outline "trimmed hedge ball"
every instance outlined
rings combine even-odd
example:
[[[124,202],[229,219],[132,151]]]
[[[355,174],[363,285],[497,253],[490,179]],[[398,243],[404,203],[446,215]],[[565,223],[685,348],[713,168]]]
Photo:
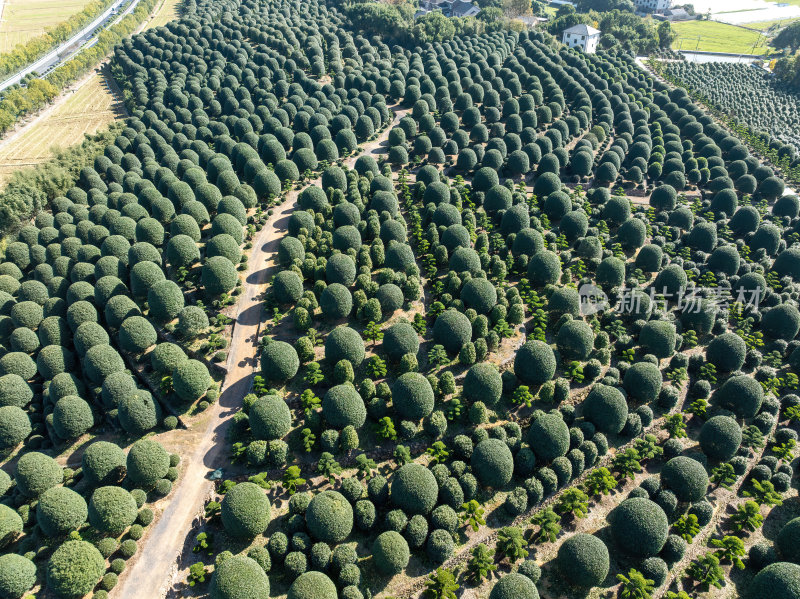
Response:
[[[528,263],[527,272],[531,285],[535,287],[543,287],[547,285],[557,283],[561,276],[561,262],[558,256],[554,253],[548,250],[544,250],[535,254]]]
[[[436,505],[438,494],[438,485],[432,472],[420,464],[410,463],[404,465],[395,472],[390,485],[390,498],[393,504],[409,514],[416,514],[427,515]]]
[[[363,340],[356,330],[346,325],[340,325],[333,329],[328,335],[325,341],[325,357],[332,366],[343,360],[348,360],[354,368],[360,366],[364,359],[365,355],[365,349]]]
[[[435,402],[434,392],[429,381],[424,375],[414,372],[408,372],[398,377],[392,389],[392,401],[395,409],[405,420],[418,421],[432,413]]]
[[[293,582],[288,591],[287,595],[287,599],[338,599],[336,586],[330,578],[322,572],[314,571],[310,571],[302,574]]]
[[[235,287],[238,280],[238,275],[235,267],[231,261],[222,256],[215,256],[207,259],[201,270],[201,282],[208,297],[215,298],[223,294],[229,292]]]
[[[539,599],[539,594],[534,582],[528,577],[520,573],[511,572],[501,577],[493,586],[488,599]]]
[[[58,400],[53,411],[53,427],[56,433],[60,438],[65,440],[76,439],[88,431],[94,424],[94,417],[91,408],[87,402],[78,396],[70,395]]]
[[[7,546],[18,538],[23,531],[23,521],[19,514],[12,508],[4,504],[0,504],[0,548]]]
[[[669,528],[668,519],[662,508],[649,499],[639,497],[626,499],[609,514],[608,519],[611,526],[611,534],[616,544],[624,553],[639,557],[650,557],[659,553],[666,542]]]
[[[123,430],[134,436],[141,436],[157,426],[161,417],[160,407],[149,392],[141,389],[135,389],[131,392],[119,398],[117,405],[119,422]]]
[[[284,384],[295,376],[299,369],[300,364],[297,352],[294,346],[286,342],[274,340],[264,346],[261,353],[261,370],[266,380],[272,383]]]
[[[343,495],[335,491],[328,490],[314,496],[306,510],[305,517],[309,532],[315,539],[330,543],[339,543],[345,540],[352,530],[354,518],[352,506]]]
[[[46,577],[48,589],[64,599],[78,599],[89,593],[105,573],[105,560],[97,548],[89,542],[78,540],[69,540],[57,548],[50,558],[47,564]]]
[[[326,279],[329,284],[337,283],[349,288],[354,283],[356,276],[356,266],[353,260],[349,255],[342,253],[332,255],[327,261],[326,266]]]
[[[141,439],[133,444],[128,453],[126,460],[127,476],[134,485],[147,489],[155,485],[158,480],[163,478],[167,475],[170,465],[170,456],[160,443],[149,439]]]
[[[602,384],[597,384],[591,390],[583,404],[583,415],[585,419],[593,424],[601,433],[619,434],[627,423],[628,409],[626,398],[618,388]]]
[[[519,349],[515,357],[514,366],[514,373],[527,385],[540,385],[553,378],[557,366],[555,356],[551,347],[542,341],[534,340],[526,343]]]
[[[209,589],[211,599],[256,599],[262,597],[268,597],[270,593],[270,585],[268,576],[258,562],[251,558],[240,555],[230,557],[215,567],[212,575]]]
[[[135,354],[140,354],[156,343],[158,339],[155,329],[149,320],[141,316],[133,316],[126,319],[122,324],[120,328],[119,335],[120,347],[126,351]]]
[[[744,363],[747,351],[746,345],[743,339],[737,334],[731,332],[727,332],[713,338],[707,347],[706,354],[707,360],[715,366],[719,372],[732,372],[740,369]]]
[[[594,334],[592,329],[589,324],[581,320],[573,320],[563,324],[560,328],[556,337],[556,343],[559,350],[565,359],[576,360],[586,360],[591,353],[594,343]]]
[[[474,365],[468,370],[463,382],[462,395],[470,403],[481,401],[488,405],[494,405],[499,401],[502,395],[503,387],[502,378],[496,366],[486,362],[481,362]],[[431,403],[431,411],[433,407],[433,403]]]
[[[761,326],[765,334],[775,339],[782,339],[788,341],[792,340],[800,330],[800,312],[793,304],[784,303],[767,310],[762,317]]]
[[[393,576],[400,573],[408,564],[410,557],[410,552],[408,543],[404,537],[395,531],[386,531],[379,535],[373,543],[372,547],[373,561],[377,569],[386,576]]]
[[[560,415],[548,413],[537,418],[530,427],[527,434],[527,439],[530,447],[534,452],[538,461],[546,463],[551,461],[557,457],[564,456],[569,449],[570,439],[568,426]]]
[[[499,489],[509,483],[513,475],[514,467],[514,461],[511,451],[506,443],[498,439],[487,439],[475,445],[470,462],[474,474],[483,486]]]
[[[33,392],[28,384],[22,377],[17,374],[6,374],[0,378],[0,406],[14,406],[22,408],[26,406],[33,398]]]
[[[776,562],[765,567],[755,576],[747,588],[746,599],[761,599],[765,598],[776,599],[797,599],[800,595],[800,565],[786,562]]]
[[[212,382],[211,377],[205,364],[197,360],[189,359],[178,366],[172,374],[173,388],[176,394],[181,401],[188,403],[195,401],[204,395],[207,391]]]
[[[754,417],[759,411],[764,400],[763,386],[753,378],[745,375],[738,375],[730,378],[715,392],[714,397],[719,406],[731,410],[740,418],[748,419]]]
[[[174,281],[167,280],[159,282],[152,286],[148,292],[147,298],[149,309],[149,314],[155,321],[164,324],[176,318],[184,306],[184,299],[183,292]]]
[[[180,313],[178,317],[178,322],[176,328],[176,332],[186,339],[194,339],[209,327],[209,321],[205,311],[197,306],[186,306]]]
[[[437,317],[433,329],[433,335],[435,343],[443,346],[449,353],[454,354],[458,353],[464,345],[470,342],[472,335],[472,327],[468,318],[462,313],[452,308],[446,310]]]
[[[776,539],[775,544],[780,556],[782,559],[796,564],[800,562],[800,518],[794,518],[784,525],[781,529]]]
[[[181,347],[173,343],[164,342],[166,343],[159,343],[150,354],[150,360],[153,370],[163,375],[170,375],[174,370],[188,359],[185,353]]]
[[[0,409],[0,448],[7,449],[15,447],[24,441],[33,432],[28,414],[19,407],[15,406],[2,406]]]
[[[710,459],[724,462],[730,460],[736,453],[742,441],[742,430],[738,423],[730,416],[719,415],[711,418],[704,423],[700,431],[699,442],[702,450]]]
[[[605,579],[608,574],[610,563],[608,550],[605,544],[598,538],[592,535],[582,533],[578,533],[565,540],[559,548],[556,560],[557,565],[564,579],[569,581],[572,585],[583,588],[589,588],[600,585]]]
[[[44,534],[49,537],[61,537],[81,527],[86,521],[89,514],[87,503],[81,495],[66,487],[61,486],[49,489],[40,496],[36,509],[36,521]]]
[[[243,482],[237,484],[226,493],[221,504],[221,517],[223,525],[227,533],[238,539],[252,539],[264,532],[269,524],[271,516],[271,507],[269,499],[259,486],[250,482]]]
[[[649,403],[655,400],[660,392],[663,380],[658,366],[649,362],[637,362],[627,369],[623,378],[623,386],[630,397],[639,402]]]
[[[138,507],[131,493],[121,487],[113,486],[104,486],[96,489],[91,496],[88,512],[89,520],[93,527],[102,532],[117,536],[123,533],[136,519],[138,515]]]
[[[291,429],[292,418],[290,409],[284,400],[276,395],[268,395],[261,398],[250,407],[249,416],[249,421],[252,433],[255,439],[270,441],[283,438]]]
[[[17,462],[14,476],[17,488],[25,497],[32,498],[38,497],[47,490],[62,483],[64,477],[62,468],[54,459],[42,453],[36,452],[30,452],[23,455]]]
[[[97,441],[88,446],[82,457],[81,464],[84,479],[90,485],[96,485],[120,482],[126,473],[126,456],[122,449],[114,443],[103,441]]]
[[[352,384],[346,383],[331,387],[322,398],[322,414],[326,421],[335,428],[340,429],[351,425],[358,430],[366,422],[366,408],[361,396]]]
[[[419,336],[414,328],[408,323],[400,322],[393,325],[384,331],[384,336],[382,342],[383,349],[391,361],[398,362],[405,354],[411,354],[416,355],[420,345]]]
[[[703,465],[698,461],[686,456],[678,456],[668,461],[661,473],[662,485],[674,492],[679,501],[688,502],[698,501],[704,497],[709,483],[709,477]]]
[[[351,313],[353,306],[353,300],[350,291],[343,285],[335,283],[326,286],[320,296],[319,302],[323,315],[327,318],[335,321],[345,318]]]
[[[36,583],[36,565],[29,559],[23,556],[13,553],[8,553],[0,556],[0,596],[4,599],[18,599],[24,596]]]

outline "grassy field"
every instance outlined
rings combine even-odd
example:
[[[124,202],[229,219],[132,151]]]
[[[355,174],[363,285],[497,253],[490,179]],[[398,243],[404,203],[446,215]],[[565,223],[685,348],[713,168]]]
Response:
[[[673,44],[673,49],[694,50],[743,54],[759,54],[768,52],[767,39],[758,32],[727,24],[713,21],[698,20],[671,23],[678,36]]]
[[[90,0],[5,0],[0,23],[0,52],[7,52],[15,46],[43,33],[46,29],[66,20],[71,16],[79,12],[88,4]]]
[[[21,134],[0,145],[0,186],[4,185],[14,171],[20,168],[37,164],[51,158],[53,148],[64,148],[82,141],[85,134],[92,134],[123,114],[123,109],[115,100],[109,89],[105,76],[96,72],[88,82],[74,92],[69,92],[69,96],[43,118],[26,127]]]
[[[165,25],[170,21],[178,17],[178,6],[181,0],[164,0],[158,7],[151,21],[147,24],[146,29],[152,28]]]
[[[786,19],[782,19],[747,23],[744,24],[745,27],[762,31],[767,31],[774,27],[777,29],[781,29],[798,20],[798,18],[790,18]]]

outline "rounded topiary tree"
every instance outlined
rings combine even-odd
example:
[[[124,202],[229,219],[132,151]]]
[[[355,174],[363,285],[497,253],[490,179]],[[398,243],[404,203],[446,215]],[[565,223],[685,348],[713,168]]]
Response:
[[[138,506],[131,493],[121,487],[113,486],[98,487],[93,493],[89,505],[89,522],[99,531],[116,536],[120,535],[135,521],[138,514]]]
[[[315,539],[329,543],[338,543],[344,541],[352,531],[354,519],[352,506],[343,495],[335,491],[328,490],[314,496],[307,508],[305,514],[306,523],[310,533]]]
[[[454,309],[448,309],[439,315],[435,322],[433,330],[433,337],[435,343],[443,346],[449,353],[454,354],[459,352],[463,346],[470,342],[472,335],[472,326],[467,317],[462,313]]]
[[[249,557],[238,555],[227,558],[216,566],[212,575],[209,589],[211,599],[244,599],[248,597],[268,597],[270,593],[270,585],[268,576],[259,563]]]
[[[608,550],[605,544],[598,538],[592,535],[581,533],[577,533],[563,542],[558,551],[556,562],[563,577],[576,587],[588,588],[600,585],[605,579],[608,574],[610,563]]]
[[[538,591],[533,581],[528,577],[516,572],[512,572],[504,575],[495,583],[489,595],[489,599],[539,599]]]
[[[204,310],[197,306],[187,306],[179,313],[178,322],[176,328],[176,332],[184,338],[190,340],[195,338],[209,327],[209,320]]]
[[[668,461],[661,473],[662,485],[669,489],[675,494],[679,501],[690,502],[698,501],[704,497],[709,483],[709,477],[703,465],[698,461],[686,456],[678,456]]]
[[[728,416],[720,415],[711,418],[704,423],[700,431],[699,442],[702,450],[711,460],[728,461],[735,455],[742,441],[742,430],[737,421]]]
[[[124,478],[126,471],[126,457],[122,449],[114,443],[106,441],[97,441],[88,446],[82,456],[81,463],[84,480],[90,485],[96,485],[120,482]]]
[[[556,343],[559,350],[565,359],[576,360],[586,360],[589,356],[593,348],[594,340],[594,334],[591,327],[585,322],[581,320],[573,320],[563,324],[559,329],[556,338]]]
[[[554,376],[556,368],[556,360],[552,348],[544,342],[537,340],[527,341],[518,351],[514,361],[514,372],[526,385],[539,385],[549,380]]]
[[[176,318],[184,306],[184,298],[183,293],[180,288],[175,282],[167,280],[156,283],[148,292],[147,299],[148,297],[149,315],[157,322],[162,323],[166,323]]]
[[[356,369],[363,362],[365,355],[365,350],[364,343],[357,331],[350,327],[342,325],[333,329],[328,335],[325,341],[325,356],[331,366],[333,366],[342,360],[348,360]]]
[[[33,392],[28,384],[22,377],[17,374],[8,374],[0,377],[0,406],[16,406],[22,408],[26,406],[33,397]]]
[[[753,378],[745,375],[731,376],[714,394],[714,399],[719,406],[733,411],[738,417],[746,419],[754,417],[760,409],[764,398],[763,388],[760,383]]]
[[[276,395],[269,395],[259,399],[250,407],[249,416],[249,421],[253,438],[269,441],[283,438],[290,431],[292,419],[289,407],[283,399]]]
[[[0,556],[0,596],[4,599],[18,599],[24,596],[36,583],[36,565],[29,559],[15,553],[8,553]]]
[[[792,562],[796,564],[800,562],[800,518],[794,518],[785,524],[781,529],[775,541],[775,545],[781,558],[786,561]]]
[[[395,410],[406,420],[417,421],[430,415],[433,410],[435,402],[434,392],[428,379],[420,373],[410,372],[401,375],[396,381],[392,389],[392,399]]]
[[[390,485],[390,496],[392,503],[409,514],[416,514],[427,515],[436,505],[438,494],[438,485],[432,472],[420,464],[410,463],[403,466],[396,471]]]
[[[161,417],[160,407],[149,392],[134,387],[131,391],[119,398],[117,405],[119,422],[122,428],[131,435],[141,436],[157,426]]]
[[[764,598],[777,599],[796,599],[800,594],[800,565],[786,562],[776,562],[765,567],[757,573],[747,588],[746,599],[760,599]]]
[[[241,539],[252,539],[265,531],[270,521],[271,515],[271,507],[270,502],[263,490],[256,483],[244,482],[236,485],[226,493],[221,505],[221,519],[226,532],[233,537]]]
[[[393,576],[401,572],[408,564],[410,557],[410,552],[408,543],[402,535],[395,531],[387,531],[380,534],[373,543],[372,548],[372,552],[373,562],[378,570],[383,574],[387,576]]]
[[[608,520],[611,525],[611,534],[616,544],[624,553],[639,557],[649,557],[658,554],[666,543],[669,527],[668,519],[662,508],[654,502],[646,498],[638,497],[626,499],[608,515]]]
[[[357,429],[365,424],[367,414],[365,405],[361,396],[352,384],[346,383],[331,387],[325,394],[322,401],[322,415],[331,426],[341,429],[347,426],[352,426]]]
[[[6,449],[15,447],[25,440],[32,433],[32,428],[28,414],[19,407],[12,405],[0,407],[0,448]]]
[[[659,393],[663,382],[661,372],[658,367],[650,362],[637,362],[627,369],[623,378],[623,387],[631,398],[639,402],[649,403],[655,400]]]
[[[792,340],[800,330],[800,312],[794,305],[784,303],[769,309],[763,314],[761,325],[762,329],[766,335],[775,339]]]
[[[745,360],[747,349],[745,342],[739,335],[731,332],[727,332],[717,336],[715,336],[708,345],[706,351],[706,359],[717,368],[718,372],[732,372],[741,368]]]
[[[34,498],[38,497],[47,490],[63,482],[63,468],[51,457],[39,452],[30,452],[23,455],[17,462],[14,476],[17,488],[25,497]]]
[[[94,425],[94,417],[91,408],[87,402],[78,396],[71,395],[62,398],[58,400],[53,411],[53,427],[57,435],[62,439],[76,439],[88,431]]]
[[[547,463],[557,457],[565,455],[569,449],[570,439],[569,430],[563,418],[557,414],[548,413],[537,418],[530,427],[527,434],[527,439],[538,460]]]
[[[208,297],[213,299],[218,297],[224,293],[230,292],[235,286],[238,280],[238,275],[232,262],[228,259],[222,256],[215,256],[207,259],[201,270],[201,282]]]
[[[649,321],[642,329],[639,336],[639,341],[646,353],[652,353],[658,358],[663,359],[671,356],[675,352],[676,333],[674,324],[664,321]]]
[[[398,322],[385,330],[382,342],[382,347],[389,359],[395,362],[399,361],[404,355],[409,354],[416,355],[420,347],[419,336],[410,323],[402,322]]]
[[[544,250],[538,252],[532,256],[528,264],[527,272],[530,283],[536,287],[544,287],[544,286],[557,283],[561,276],[561,262],[559,258],[555,253],[548,250]]]
[[[156,343],[158,339],[155,329],[149,320],[141,316],[132,316],[124,320],[120,328],[119,335],[120,347],[124,350],[133,354],[140,354]]]
[[[325,288],[320,296],[320,305],[323,315],[327,318],[333,320],[339,320],[347,317],[352,310],[353,304],[352,296],[349,290],[344,285],[337,283],[332,283]]]
[[[166,342],[164,343],[159,343],[150,354],[150,359],[151,365],[154,371],[163,375],[170,375],[174,370],[188,359],[185,352],[177,344]]]
[[[298,356],[295,347],[287,342],[273,340],[263,346],[261,354],[261,370],[264,377],[268,382],[283,384],[292,379],[297,373],[300,365]]]
[[[170,456],[159,442],[149,439],[141,439],[131,446],[126,459],[127,477],[136,487],[149,488],[155,485],[158,480],[166,476],[170,466]]]
[[[480,401],[487,405],[494,405],[499,401],[502,395],[503,387],[502,378],[496,366],[487,362],[481,362],[474,365],[468,370],[463,382],[462,393],[464,399],[471,403]],[[433,403],[431,403],[431,410],[433,407]]]
[[[181,401],[189,403],[195,401],[205,395],[212,381],[211,377],[205,364],[197,360],[189,359],[178,366],[173,372],[172,377],[173,389],[175,393]]]
[[[626,424],[628,415],[628,406],[625,396],[618,388],[602,384],[597,384],[592,388],[583,404],[583,417],[590,422],[601,432],[615,434],[620,433]]]
[[[46,572],[47,588],[58,596],[67,599],[78,599],[90,592],[105,573],[105,561],[98,549],[90,543],[82,540],[70,540],[58,547],[48,561]]]
[[[287,595],[287,599],[338,599],[338,595],[336,586],[326,574],[316,571],[310,571],[302,574],[293,582],[288,591]]]
[[[86,522],[88,515],[88,508],[86,502],[82,496],[73,490],[66,487],[54,487],[44,492],[40,497],[36,509],[36,521],[43,533],[49,537],[61,537],[79,528]]]
[[[23,530],[23,522],[19,514],[13,509],[4,504],[0,504],[0,548],[4,548],[17,539]]]
[[[461,292],[461,298],[467,308],[471,308],[480,314],[488,314],[497,302],[497,292],[494,286],[488,279],[482,278],[473,278],[463,285]]]
[[[474,475],[483,486],[495,488],[502,488],[511,481],[514,469],[514,458],[506,443],[498,439],[486,439],[477,444],[473,451],[470,462]]]

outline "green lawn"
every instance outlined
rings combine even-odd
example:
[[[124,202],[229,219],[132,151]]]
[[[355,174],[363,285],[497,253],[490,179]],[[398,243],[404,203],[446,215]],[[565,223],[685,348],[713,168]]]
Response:
[[[745,27],[762,31],[766,31],[776,26],[781,29],[798,20],[798,18],[784,18],[786,19],[781,19],[748,23],[743,24]]]
[[[768,52],[767,39],[758,32],[727,24],[713,21],[697,20],[671,23],[678,36],[673,44],[673,49],[692,50],[741,54],[760,54]]]

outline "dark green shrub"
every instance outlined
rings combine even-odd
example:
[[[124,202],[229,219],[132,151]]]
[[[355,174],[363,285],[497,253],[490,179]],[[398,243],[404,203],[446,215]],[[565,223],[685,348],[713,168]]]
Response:
[[[392,399],[395,410],[405,419],[417,421],[430,415],[433,410],[435,399],[433,390],[430,383],[426,377],[419,373],[409,372],[398,377],[392,389]]]
[[[98,345],[89,349],[84,356],[83,367],[86,374],[90,381],[100,384],[105,378],[114,373],[123,371],[125,367],[124,363],[118,352],[108,345]]]
[[[329,543],[338,543],[344,541],[349,535],[353,527],[353,510],[351,504],[339,492],[328,490],[314,496],[306,510],[305,517],[309,531],[314,538]]]
[[[148,391],[136,389],[118,399],[117,405],[119,422],[122,428],[128,433],[135,436],[141,436],[158,425],[161,415],[160,408]]]
[[[385,330],[382,342],[382,346],[389,359],[395,362],[399,361],[404,355],[409,354],[416,355],[419,349],[419,336],[410,324],[403,322],[398,322]]]
[[[167,244],[166,253],[166,257],[169,264],[174,268],[187,267],[200,260],[200,251],[196,243],[200,237],[198,228],[197,240],[187,235],[180,234],[172,236]]]
[[[497,293],[493,284],[485,278],[473,278],[463,285],[461,292],[461,298],[467,308],[471,308],[480,314],[488,314],[497,302]]]
[[[209,327],[209,322],[206,313],[199,306],[187,306],[179,313],[178,322],[176,326],[176,332],[184,338],[190,340],[195,338]]]
[[[284,270],[275,275],[272,281],[272,289],[276,300],[281,304],[294,304],[302,297],[303,291],[303,286],[302,281],[295,271]]]
[[[37,372],[37,367],[35,362],[28,355],[21,352],[9,352],[0,358],[0,375],[13,374],[17,374],[26,381],[33,379]]]
[[[711,460],[728,461],[735,455],[741,443],[742,437],[742,430],[738,423],[731,417],[721,415],[712,417],[703,424],[700,432],[699,441],[702,450]]]
[[[534,340],[526,343],[519,349],[515,357],[514,366],[514,373],[527,385],[539,385],[551,379],[555,373],[556,367],[556,361],[551,347],[542,341]]]
[[[443,563],[453,555],[455,548],[455,544],[451,535],[448,531],[441,529],[436,529],[431,532],[428,538],[426,546],[426,554],[434,563],[439,564]]]
[[[332,320],[339,320],[347,317],[352,310],[353,304],[352,296],[349,290],[343,285],[336,283],[332,283],[325,288],[321,294],[319,303],[324,316]]]
[[[249,422],[253,436],[257,439],[269,441],[283,438],[291,428],[291,413],[285,401],[277,395],[269,395],[259,399],[250,407],[249,416]]]
[[[600,539],[592,535],[581,533],[577,533],[563,542],[558,551],[556,561],[562,576],[573,585],[582,588],[588,588],[600,585],[605,579],[608,574],[610,565],[608,549]]]
[[[698,461],[686,456],[678,456],[668,461],[661,474],[662,485],[672,490],[680,501],[689,502],[698,501],[704,497],[709,483],[709,477],[704,467]]]
[[[46,575],[48,589],[60,597],[67,599],[79,599],[92,590],[105,572],[105,561],[96,547],[86,541],[70,540],[58,547],[48,561]]]
[[[554,253],[548,250],[544,250],[539,252],[532,256],[528,264],[527,273],[531,284],[535,287],[543,287],[547,285],[557,283],[561,276],[561,263],[559,257]]]
[[[94,417],[91,408],[87,402],[78,396],[71,395],[58,400],[53,411],[53,426],[56,433],[59,437],[66,440],[75,439],[87,432],[94,425]]]
[[[649,362],[637,362],[627,369],[623,378],[623,386],[632,399],[639,402],[649,403],[655,400],[657,397],[662,385],[662,376],[658,366]]]
[[[126,457],[122,449],[116,444],[105,441],[97,441],[88,446],[82,455],[81,465],[84,478],[89,485],[96,485],[116,483],[123,479],[126,471]]]
[[[325,341],[325,356],[329,364],[334,365],[343,360],[348,360],[356,368],[361,365],[364,359],[365,353],[364,343],[359,334],[353,329],[345,325],[341,325],[333,329],[328,335]]]
[[[184,298],[181,290],[175,282],[171,281],[162,281],[153,285],[148,292],[147,298],[149,309],[149,314],[156,322],[165,323],[170,321],[177,317],[184,306]],[[125,329],[124,322],[122,329]]]
[[[357,429],[364,425],[366,418],[366,408],[360,395],[352,384],[345,383],[330,388],[323,397],[322,404],[322,414],[326,421],[335,428],[340,429],[351,425]]]
[[[25,380],[17,374],[8,374],[0,377],[0,406],[14,406],[22,408],[26,406],[33,397],[33,392]]]
[[[594,334],[590,326],[585,322],[581,320],[573,320],[563,324],[558,331],[556,339],[557,346],[562,355],[565,359],[576,360],[586,360],[589,356],[593,348],[594,342]]]
[[[796,563],[800,562],[800,518],[794,518],[785,524],[781,529],[776,539],[775,544],[781,558],[786,561]]]
[[[30,434],[32,429],[28,414],[19,407],[15,406],[2,406],[0,409],[0,448],[7,449],[14,448],[26,439]]]
[[[372,547],[373,561],[377,569],[383,574],[387,576],[392,576],[401,572],[408,564],[410,554],[408,542],[399,533],[392,531],[386,531],[378,536],[373,543]]]
[[[226,493],[222,502],[221,515],[223,525],[227,533],[236,538],[243,539],[252,539],[264,532],[269,524],[271,516],[271,507],[269,499],[260,487],[253,483],[245,482],[236,485]]]
[[[475,446],[470,462],[474,474],[483,486],[500,489],[510,482],[514,469],[514,459],[506,443],[498,439],[486,439]]]
[[[253,559],[241,555],[237,555],[228,558],[216,566],[212,575],[209,589],[211,599],[244,599],[248,597],[267,597],[270,593],[270,586],[269,579],[265,571],[259,563]]]
[[[414,463],[410,463],[403,466],[396,471],[392,479],[390,489],[390,497],[393,504],[410,514],[428,514],[436,504],[438,493],[438,486],[432,473],[425,467]]]
[[[89,505],[88,515],[91,525],[101,532],[117,536],[121,534],[136,520],[138,513],[138,508],[135,500],[127,490],[116,486],[106,486],[97,488],[93,493]]]
[[[472,334],[472,327],[467,317],[462,313],[454,309],[448,309],[438,316],[433,328],[434,343],[444,346],[447,351],[452,354],[458,353],[464,345],[470,342]]]
[[[235,266],[226,258],[222,256],[215,256],[208,259],[202,268],[201,275],[201,281],[207,296],[214,298],[231,291],[235,286],[238,280],[238,276]]]
[[[481,362],[471,367],[468,371],[464,379],[462,391],[464,399],[471,403],[481,401],[488,405],[495,405],[502,395],[503,387],[501,376],[495,365],[485,362]],[[431,403],[431,411],[433,407],[433,403]]]
[[[190,359],[179,365],[174,371],[172,375],[173,389],[180,400],[187,403],[195,401],[204,395],[211,384],[212,380],[207,367],[201,362]]]
[[[601,432],[617,434],[621,432],[627,420],[628,408],[625,396],[615,387],[601,384],[597,384],[591,390],[583,404],[583,417],[590,422]]]
[[[30,559],[14,553],[8,553],[0,556],[0,596],[4,599],[18,599],[24,596],[36,583],[36,566]]]
[[[129,297],[123,295],[119,295],[110,299],[104,308],[104,312],[106,323],[113,329],[118,329],[124,320],[135,315],[141,315],[141,311],[135,302]],[[82,322],[70,326],[75,331]],[[90,321],[96,322],[96,316]]]
[[[649,321],[642,329],[639,336],[639,341],[646,353],[654,354],[659,359],[670,357],[675,352],[676,336],[675,327],[672,323],[664,321]]]
[[[141,439],[132,445],[126,459],[127,477],[135,486],[147,489],[153,486],[160,479],[166,476],[170,466],[170,460],[169,455],[160,443],[149,439]]]
[[[649,202],[650,206],[654,207],[657,211],[670,211],[675,208],[677,200],[677,194],[675,189],[669,185],[660,185],[654,189],[650,197]]]
[[[749,376],[739,375],[730,378],[715,392],[714,398],[718,406],[731,410],[740,418],[746,419],[754,417],[760,409],[764,398],[763,388],[759,382]]]
[[[39,498],[36,508],[36,521],[44,534],[49,537],[61,537],[72,531],[77,530],[86,522],[88,515],[87,503],[81,495],[66,487],[53,487],[44,492]]]
[[[261,365],[262,373],[266,380],[274,383],[283,384],[292,379],[297,373],[300,365],[296,350],[292,345],[286,342],[274,340],[263,346],[261,357]]]
[[[336,586],[330,578],[321,572],[313,571],[309,571],[299,576],[292,584],[288,591],[287,599],[338,599]]]
[[[775,339],[792,340],[800,330],[800,312],[791,304],[784,303],[767,310],[762,317],[761,326],[765,334]]]
[[[110,337],[104,328],[99,324],[95,322],[85,322],[79,326],[74,335],[74,340],[75,348],[79,355],[84,355],[88,350],[97,345],[109,345],[110,341]]]
[[[34,498],[38,497],[47,490],[63,482],[63,471],[60,465],[52,458],[42,453],[36,452],[30,452],[23,455],[16,464],[14,476],[17,488],[25,497]]]
[[[609,514],[608,520],[611,525],[611,534],[616,544],[624,553],[639,557],[649,557],[659,553],[667,540],[669,524],[663,509],[653,502],[645,498],[629,498],[624,501]]]
[[[164,342],[166,343],[158,343],[150,355],[151,365],[154,371],[163,375],[170,375],[178,366],[182,364],[188,359],[184,351],[177,344]]]
[[[715,336],[707,346],[706,355],[707,360],[717,368],[718,372],[732,372],[740,369],[744,363],[747,350],[744,340],[737,334],[731,332],[727,332],[717,336]]]
[[[758,572],[747,588],[746,599],[758,599],[766,597],[773,599],[795,599],[800,591],[800,566],[794,563],[778,562],[768,565]]]
[[[541,416],[534,421],[527,433],[527,439],[538,460],[547,463],[557,457],[566,455],[569,448],[570,439],[568,426],[560,415],[547,413]]]

